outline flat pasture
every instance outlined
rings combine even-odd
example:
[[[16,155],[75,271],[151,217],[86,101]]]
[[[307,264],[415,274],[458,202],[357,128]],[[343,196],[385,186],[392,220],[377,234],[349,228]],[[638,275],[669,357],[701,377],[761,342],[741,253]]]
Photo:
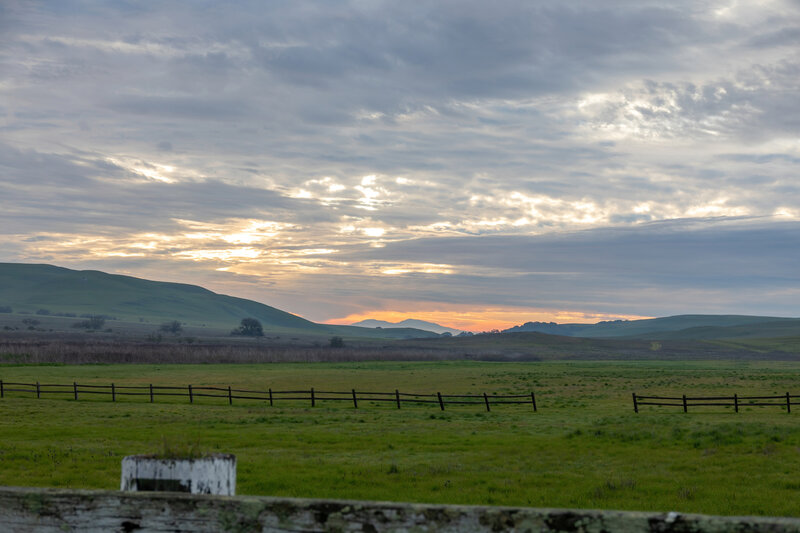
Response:
[[[39,400],[30,394],[10,392],[0,402],[0,485],[114,489],[119,486],[120,462],[124,455],[156,452],[166,446],[233,453],[238,457],[238,493],[243,494],[422,502],[694,512],[733,515],[797,515],[800,508],[800,406],[790,414],[780,407],[747,407],[737,414],[729,407],[698,407],[685,414],[680,409],[645,406],[635,415],[630,393],[661,395],[703,394],[800,394],[800,362],[658,362],[444,362],[281,363],[222,365],[0,365],[0,379],[5,381],[129,385],[185,385],[284,390],[290,389],[400,391],[449,394],[536,393],[538,412],[525,405],[470,406],[404,405],[399,411],[393,403],[359,402],[359,410],[347,402],[278,402],[273,406],[261,401],[196,398],[193,405],[185,398],[125,397],[113,404],[108,396],[48,395]]]

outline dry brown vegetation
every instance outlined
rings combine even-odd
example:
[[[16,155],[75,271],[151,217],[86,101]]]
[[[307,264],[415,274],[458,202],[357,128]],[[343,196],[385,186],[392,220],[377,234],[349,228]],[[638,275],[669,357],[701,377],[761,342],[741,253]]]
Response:
[[[384,360],[407,361],[431,361],[461,359],[482,359],[476,356],[467,356],[457,351],[446,351],[417,348],[408,348],[380,346],[369,346],[334,348],[322,346],[238,344],[234,343],[156,343],[106,340],[48,340],[29,338],[0,339],[0,362],[34,364],[51,363],[64,364],[149,363],[244,363],[289,362],[340,362]],[[491,355],[483,359],[492,359]]]
[[[129,363],[219,363],[403,361],[436,361],[459,360],[494,361],[602,360],[648,360],[657,361],[680,360],[781,360],[796,361],[800,355],[795,345],[780,339],[733,343],[716,341],[670,340],[656,342],[634,339],[590,339],[554,336],[537,333],[515,333],[452,338],[389,340],[382,339],[344,338],[341,345],[332,346],[331,338],[281,332],[253,338],[226,335],[198,328],[191,328],[183,335],[161,333],[142,326],[128,331],[116,326],[106,331],[50,330],[39,327],[0,330],[0,363],[52,364]]]

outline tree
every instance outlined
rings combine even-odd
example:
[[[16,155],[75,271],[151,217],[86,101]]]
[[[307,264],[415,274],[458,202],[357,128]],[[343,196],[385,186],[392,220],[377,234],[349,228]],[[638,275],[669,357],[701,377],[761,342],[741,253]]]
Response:
[[[160,331],[169,333],[178,334],[182,331],[182,326],[180,322],[176,320],[171,321],[163,323],[160,327]]]
[[[88,320],[76,322],[73,326],[75,328],[83,328],[93,330],[99,330],[104,326],[105,322],[105,318],[102,316],[91,316]]]
[[[241,320],[240,328],[234,329],[232,333],[236,335],[259,337],[264,335],[262,325],[256,318],[245,318]]]
[[[344,341],[341,336],[334,336],[330,338],[330,347],[333,348],[341,348],[345,346]]]

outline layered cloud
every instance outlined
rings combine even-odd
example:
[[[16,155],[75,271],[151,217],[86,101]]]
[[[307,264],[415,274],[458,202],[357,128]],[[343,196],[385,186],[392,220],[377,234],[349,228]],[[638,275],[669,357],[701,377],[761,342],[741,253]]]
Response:
[[[204,284],[214,289],[253,298],[319,320],[383,313],[454,311],[483,314],[488,325],[505,313],[598,318],[700,311],[796,315],[796,223],[800,218],[800,115],[795,102],[800,86],[800,5],[791,1],[719,2],[570,2],[286,3],[270,2],[129,4],[108,2],[11,3],[0,7],[0,129],[0,260],[46,262]]]

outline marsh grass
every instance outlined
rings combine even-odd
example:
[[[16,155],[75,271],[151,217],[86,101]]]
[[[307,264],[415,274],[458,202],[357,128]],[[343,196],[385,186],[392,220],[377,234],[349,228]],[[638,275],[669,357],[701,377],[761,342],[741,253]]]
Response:
[[[241,494],[454,503],[699,512],[717,514],[796,515],[800,492],[800,413],[789,414],[776,408],[748,408],[737,414],[722,408],[702,408],[684,415],[680,410],[656,407],[633,414],[630,391],[665,394],[700,392],[770,393],[795,389],[800,380],[800,363],[613,363],[382,363],[368,362],[315,364],[0,366],[0,380],[23,381],[174,385],[185,384],[285,389],[295,388],[433,391],[461,393],[536,391],[539,413],[533,413],[529,406],[498,406],[488,413],[471,406],[405,406],[399,410],[387,403],[356,409],[343,402],[322,402],[313,408],[303,402],[269,405],[264,402],[203,398],[190,405],[185,398],[160,399],[152,405],[145,396],[112,403],[105,397],[76,400],[54,396],[41,399],[13,392],[0,402],[0,484],[114,489],[119,486],[120,462],[124,455],[158,453],[162,436],[179,448],[187,444],[206,452],[234,453],[238,460],[238,489]]]

